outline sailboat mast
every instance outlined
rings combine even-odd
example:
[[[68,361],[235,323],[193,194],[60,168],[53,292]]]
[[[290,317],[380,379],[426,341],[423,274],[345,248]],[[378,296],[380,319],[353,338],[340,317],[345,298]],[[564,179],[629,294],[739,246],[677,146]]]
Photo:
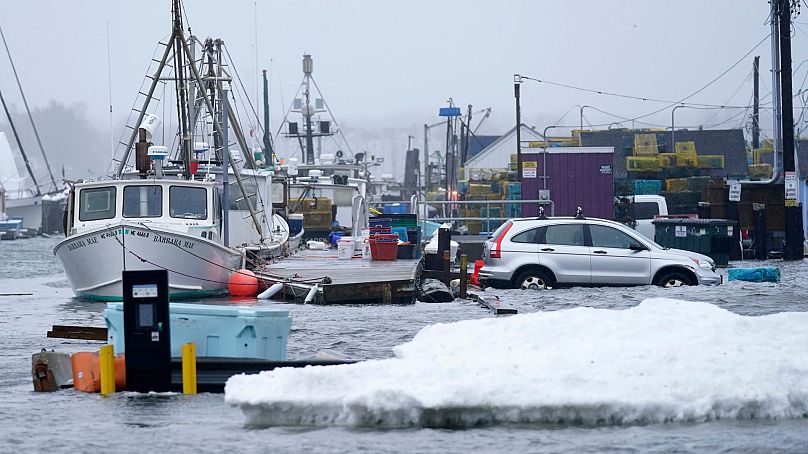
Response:
[[[184,74],[185,61],[183,57],[183,35],[180,4],[180,0],[173,0],[173,32],[175,67],[177,99],[180,127],[182,160],[184,164],[184,175],[186,179],[192,179],[191,168],[191,148],[188,122],[187,101],[187,89]]]
[[[13,60],[3,32],[0,26],[0,37],[2,37],[3,43],[9,59],[11,67],[17,83],[23,102],[25,108],[40,150],[53,185],[54,191],[59,189],[57,185],[48,160],[37,129],[29,107]],[[37,191],[39,194],[39,190],[37,187]]]
[[[2,91],[0,91],[0,102],[1,102],[16,140],[18,147],[23,158],[28,172],[34,184],[36,192],[36,195],[41,195],[41,191],[39,185],[33,172],[28,158],[25,152],[21,141],[14,123],[9,111],[5,100],[2,94]]]

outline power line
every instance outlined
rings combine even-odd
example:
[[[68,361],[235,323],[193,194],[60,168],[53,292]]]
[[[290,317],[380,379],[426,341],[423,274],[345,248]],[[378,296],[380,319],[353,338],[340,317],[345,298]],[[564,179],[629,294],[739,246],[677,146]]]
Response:
[[[662,108],[644,115],[636,117],[635,120],[656,114],[676,105],[684,105],[696,107],[729,108],[745,108],[748,106],[727,106],[715,104],[691,103],[685,101],[702,92],[724,76],[743,61],[772,35],[768,33],[765,37],[728,68],[705,85],[693,92],[677,101],[666,100],[652,97],[637,96],[603,90],[581,87],[563,83],[535,78],[529,76],[519,75],[520,78],[537,82],[569,89],[602,95],[634,100],[656,102],[670,104]]]

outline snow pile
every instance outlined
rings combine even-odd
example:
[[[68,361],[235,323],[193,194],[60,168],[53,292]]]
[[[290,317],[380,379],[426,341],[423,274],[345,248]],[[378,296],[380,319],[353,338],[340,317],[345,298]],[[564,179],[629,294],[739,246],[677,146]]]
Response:
[[[392,427],[464,427],[499,423],[624,424],[672,421],[701,421],[722,418],[808,418],[808,313],[782,313],[758,317],[740,316],[707,303],[651,298],[628,310],[582,308],[427,326],[412,341],[394,348],[395,358],[338,366],[281,369],[256,375],[241,375],[230,378],[226,386],[226,402],[241,407],[252,425],[338,425]]]

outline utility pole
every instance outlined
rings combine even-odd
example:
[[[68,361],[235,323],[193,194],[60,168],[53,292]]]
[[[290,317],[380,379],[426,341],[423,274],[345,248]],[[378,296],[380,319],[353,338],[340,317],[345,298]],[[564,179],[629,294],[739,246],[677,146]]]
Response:
[[[779,27],[781,78],[782,139],[783,143],[783,165],[785,184],[785,245],[783,258],[788,261],[801,260],[803,256],[803,245],[804,237],[801,211],[801,207],[797,199],[797,181],[795,169],[794,129],[793,120],[792,79],[791,44],[791,22],[792,4],[799,5],[791,0],[777,0],[779,11]]]
[[[520,96],[521,75],[515,74],[514,77],[514,88],[516,111],[516,127],[517,173],[517,181],[522,182],[522,164],[521,141],[521,119]]]
[[[755,56],[753,64],[753,103],[752,126],[752,148],[756,149],[760,148],[759,137],[759,60],[760,56]]]

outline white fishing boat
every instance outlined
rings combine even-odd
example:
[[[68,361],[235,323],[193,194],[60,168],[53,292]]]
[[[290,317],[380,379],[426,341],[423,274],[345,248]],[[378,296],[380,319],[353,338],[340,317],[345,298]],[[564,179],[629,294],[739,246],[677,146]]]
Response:
[[[253,267],[284,253],[289,236],[289,226],[273,207],[273,199],[285,208],[286,194],[285,180],[273,178],[273,172],[258,165],[239,125],[234,110],[229,108],[231,76],[222,67],[234,68],[233,61],[223,62],[218,59],[228,52],[221,40],[208,38],[203,44],[192,35],[184,36],[180,0],[172,0],[172,33],[153,72],[146,76],[146,85],[140,91],[141,106],[127,123],[126,131],[131,131],[128,141],[121,140],[112,163],[110,179],[90,182],[73,182],[68,196],[66,238],[55,247],[54,253],[63,266],[76,296],[93,300],[121,300],[121,272],[125,270],[168,269],[171,299],[202,297],[226,292],[230,275],[241,268]],[[152,104],[157,86],[170,80],[176,86],[177,134],[173,137],[158,133],[162,119],[146,112],[158,111]],[[235,136],[238,149],[231,151],[228,134]],[[162,135],[166,145],[155,144]],[[201,50],[201,59],[194,55]]]
[[[121,271],[128,270],[165,269],[169,271],[169,289],[172,299],[201,297],[225,293],[231,272],[243,267],[244,255],[238,250],[223,246],[221,239],[221,220],[218,191],[213,181],[163,180],[110,180],[75,184],[71,190],[67,214],[69,235],[54,247],[54,253],[62,265],[76,296],[89,300],[120,301],[122,296]]]

